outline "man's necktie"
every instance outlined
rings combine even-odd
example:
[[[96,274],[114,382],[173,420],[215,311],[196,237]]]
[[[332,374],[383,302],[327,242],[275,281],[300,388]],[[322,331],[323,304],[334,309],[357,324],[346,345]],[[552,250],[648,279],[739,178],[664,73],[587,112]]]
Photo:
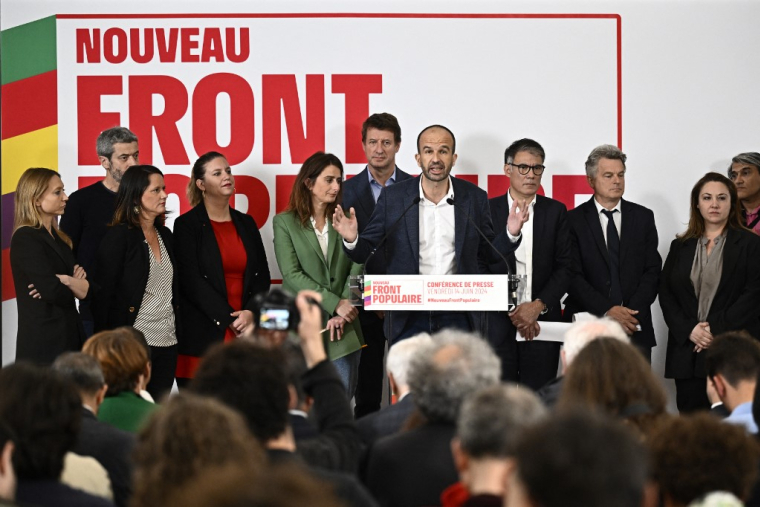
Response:
[[[614,210],[610,211],[606,209],[602,211],[608,219],[607,226],[607,245],[610,263],[609,262],[610,274],[610,291],[609,296],[614,305],[621,305],[623,301],[622,291],[620,281],[620,238],[612,215],[619,210]]]

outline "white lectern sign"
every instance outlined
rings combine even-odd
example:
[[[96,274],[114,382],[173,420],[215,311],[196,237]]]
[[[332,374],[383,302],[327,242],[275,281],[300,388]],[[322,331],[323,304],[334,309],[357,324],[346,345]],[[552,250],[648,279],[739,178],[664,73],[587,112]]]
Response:
[[[370,310],[374,310],[477,311],[507,311],[511,309],[509,305],[509,275],[364,275],[363,308]]]

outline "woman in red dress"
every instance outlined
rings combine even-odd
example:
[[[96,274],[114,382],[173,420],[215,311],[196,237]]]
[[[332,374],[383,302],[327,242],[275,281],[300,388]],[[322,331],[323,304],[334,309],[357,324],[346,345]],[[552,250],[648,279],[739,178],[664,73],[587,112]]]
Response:
[[[188,197],[193,209],[177,218],[174,225],[175,246],[177,254],[180,290],[179,323],[180,336],[177,381],[180,388],[192,377],[201,357],[210,345],[217,342],[233,340],[236,336],[251,331],[253,324],[254,295],[270,290],[270,274],[266,255],[258,227],[253,218],[230,207],[230,198],[235,194],[235,183],[232,171],[224,155],[216,152],[210,152],[201,156],[194,164],[187,190]]]

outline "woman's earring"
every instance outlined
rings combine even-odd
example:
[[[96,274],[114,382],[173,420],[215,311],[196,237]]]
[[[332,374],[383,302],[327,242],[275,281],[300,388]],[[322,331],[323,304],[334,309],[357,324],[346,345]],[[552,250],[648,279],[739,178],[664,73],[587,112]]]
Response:
[[[140,207],[136,205],[135,205],[133,209],[133,211],[135,214],[139,214],[140,212]]]
[[[202,197],[205,201],[205,190],[202,190]]]

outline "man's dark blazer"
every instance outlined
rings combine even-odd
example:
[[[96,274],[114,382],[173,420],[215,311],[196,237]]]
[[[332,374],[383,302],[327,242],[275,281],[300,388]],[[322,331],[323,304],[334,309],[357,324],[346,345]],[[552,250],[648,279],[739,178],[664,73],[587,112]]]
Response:
[[[363,171],[349,179],[343,185],[343,201],[342,205],[344,210],[348,210],[353,206],[357,218],[359,233],[362,233],[368,224],[376,206],[368,175],[368,168],[365,167]],[[386,264],[385,260],[386,254],[386,248],[380,248],[365,267],[366,272],[372,274],[384,274]],[[393,185],[412,178],[412,176],[396,167],[396,179]]]
[[[141,228],[120,224],[111,227],[101,243],[96,258],[94,277],[100,289],[93,296],[92,306],[95,331],[109,330],[117,327],[134,324],[146,289],[150,267],[149,248]],[[161,236],[174,269],[173,286],[173,305],[177,300],[177,268],[171,231],[164,226],[156,226],[156,230]]]
[[[132,465],[131,454],[135,444],[135,435],[116,428],[106,423],[98,421],[96,417],[89,409],[82,407],[82,423],[78,439],[73,451],[79,455],[93,457],[107,470],[113,490],[115,504],[120,507],[126,507],[132,493]]]
[[[694,344],[689,339],[690,333],[698,323],[698,301],[690,279],[690,274],[697,246],[697,238],[691,238],[684,241],[673,239],[664,267],[660,287],[660,303],[665,321],[669,328],[665,370],[665,378],[686,379],[696,377],[706,377],[704,352],[698,353],[693,352]],[[760,237],[749,231],[729,228],[723,252],[723,264],[720,281],[707,318],[713,336],[728,331],[746,329],[755,339],[760,339],[760,244]]]
[[[455,425],[450,423],[427,423],[421,426],[405,432],[380,439],[369,450],[368,463],[363,481],[381,506],[398,507],[412,507],[440,505],[440,495],[446,488],[459,480],[451,451],[451,442],[456,430]]]
[[[416,407],[413,401],[413,395],[410,393],[394,404],[360,418],[356,422],[357,429],[362,440],[365,445],[369,445],[380,438],[394,434],[400,431],[405,422],[414,411]]]
[[[662,259],[658,252],[658,236],[652,210],[625,200],[621,200],[620,273],[620,280],[624,306],[640,312],[634,317],[639,321],[642,330],[633,334],[632,341],[636,346],[650,348],[656,345],[651,312],[651,306],[656,298],[662,264]],[[610,283],[609,256],[593,195],[590,200],[568,212],[568,221],[571,228],[572,252],[572,266],[575,272],[568,289],[568,297],[565,303],[565,318],[569,321],[574,313],[587,312],[601,317],[615,305],[609,298]]]
[[[210,344],[223,341],[226,329],[235,319],[229,315],[235,310],[228,302],[221,253],[205,206],[202,202],[174,221],[174,241],[177,261],[179,288],[179,310],[178,315],[183,331],[179,344],[179,353],[200,358]],[[271,281],[267,257],[258,227],[252,217],[231,208],[230,215],[247,254],[247,262],[244,276],[242,309],[254,311],[254,296],[269,290]]]
[[[570,234],[567,225],[567,210],[561,202],[537,194],[530,219],[533,224],[532,291],[531,300],[540,299],[547,307],[547,313],[538,317],[540,321],[562,321],[562,314],[560,301],[566,292],[572,275]],[[516,331],[506,312],[488,312],[488,339],[496,349],[505,341],[515,342]],[[506,228],[509,211],[508,198],[506,194],[489,200],[490,209],[495,229],[500,230]],[[507,274],[507,269],[502,259],[489,265],[490,272],[497,274]],[[510,272],[515,273],[516,265],[515,256],[513,252],[506,258],[510,265]],[[549,347],[556,349],[552,354],[558,354],[558,343]],[[544,379],[536,388],[543,385]],[[556,372],[556,364],[554,370],[552,377]],[[520,365],[528,368],[531,365]]]
[[[24,226],[16,230],[11,239],[10,259],[17,300],[18,324],[16,347],[16,360],[26,360],[41,364],[51,364],[59,354],[68,351],[76,351],[81,349],[85,336],[72,291],[57,278],[56,274],[73,274],[75,259],[71,249],[54,231],[52,236],[44,227],[36,228]],[[29,295],[29,284],[33,284],[41,297],[36,299]]]
[[[419,274],[419,205],[412,206],[395,229],[391,230],[393,225],[420,194],[420,176],[386,187],[381,194],[369,223],[359,236],[355,249],[345,251],[354,262],[362,263],[388,232],[386,255],[386,271],[388,275],[407,274]],[[455,214],[455,253],[457,274],[485,274],[488,270],[488,264],[499,257],[469,222],[466,217],[470,217],[503,255],[513,252],[520,242],[510,242],[505,229],[494,235],[486,192],[470,182],[451,177],[456,205]],[[393,311],[391,318],[385,318],[385,333],[391,342],[402,333],[410,313],[406,311]],[[483,312],[469,312],[468,316],[473,331],[482,332],[485,326]]]

